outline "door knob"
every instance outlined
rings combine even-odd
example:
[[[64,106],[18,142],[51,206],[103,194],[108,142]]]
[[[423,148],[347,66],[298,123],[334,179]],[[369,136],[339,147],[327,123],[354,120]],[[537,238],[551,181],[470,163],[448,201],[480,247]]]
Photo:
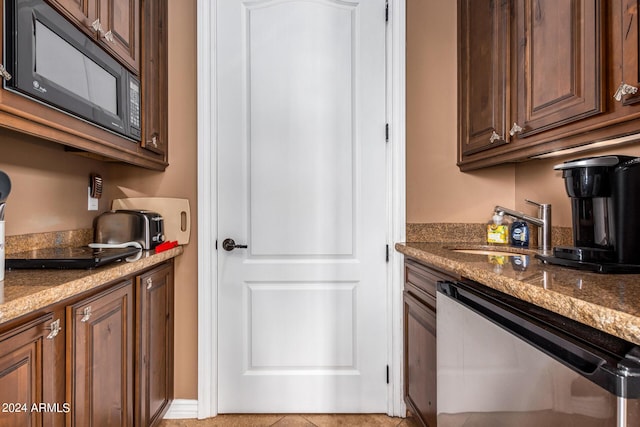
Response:
[[[224,240],[222,245],[223,249],[227,251],[231,251],[237,248],[247,248],[247,245],[236,245],[235,241],[232,239],[228,238]]]

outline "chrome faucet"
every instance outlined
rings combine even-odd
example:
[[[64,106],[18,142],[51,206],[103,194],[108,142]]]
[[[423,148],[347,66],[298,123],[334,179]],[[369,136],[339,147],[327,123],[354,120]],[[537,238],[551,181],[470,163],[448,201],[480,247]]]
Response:
[[[552,224],[551,215],[551,204],[542,204],[526,199],[525,201],[538,207],[539,212],[538,217],[534,217],[521,212],[498,206],[495,207],[494,212],[498,214],[502,213],[528,222],[538,227],[538,240],[539,248],[544,252],[550,252],[552,248],[551,235]]]

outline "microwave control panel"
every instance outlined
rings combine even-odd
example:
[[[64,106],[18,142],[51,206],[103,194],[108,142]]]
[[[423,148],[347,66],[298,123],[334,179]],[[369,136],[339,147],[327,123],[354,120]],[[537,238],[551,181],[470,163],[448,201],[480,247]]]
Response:
[[[131,129],[132,133],[136,132],[140,135],[141,124],[140,103],[140,87],[139,82],[132,78],[130,78],[129,85],[129,122]]]

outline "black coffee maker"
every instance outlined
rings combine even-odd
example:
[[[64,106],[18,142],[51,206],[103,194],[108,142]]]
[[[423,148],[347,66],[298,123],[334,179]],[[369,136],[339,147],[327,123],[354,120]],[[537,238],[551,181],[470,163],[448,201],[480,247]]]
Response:
[[[554,247],[553,256],[545,255],[538,256],[544,262],[605,273],[640,273],[640,158],[620,155],[583,158],[556,165],[553,169],[562,171],[567,193],[571,199],[573,239],[575,246]]]

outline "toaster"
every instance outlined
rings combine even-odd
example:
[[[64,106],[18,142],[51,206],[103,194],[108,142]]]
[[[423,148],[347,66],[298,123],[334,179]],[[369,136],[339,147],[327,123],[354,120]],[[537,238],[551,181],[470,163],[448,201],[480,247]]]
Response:
[[[152,249],[165,240],[164,231],[164,222],[162,216],[155,212],[144,210],[113,210],[104,213],[96,217],[94,227],[94,242],[105,244],[119,244],[131,242],[138,242],[146,250]]]

